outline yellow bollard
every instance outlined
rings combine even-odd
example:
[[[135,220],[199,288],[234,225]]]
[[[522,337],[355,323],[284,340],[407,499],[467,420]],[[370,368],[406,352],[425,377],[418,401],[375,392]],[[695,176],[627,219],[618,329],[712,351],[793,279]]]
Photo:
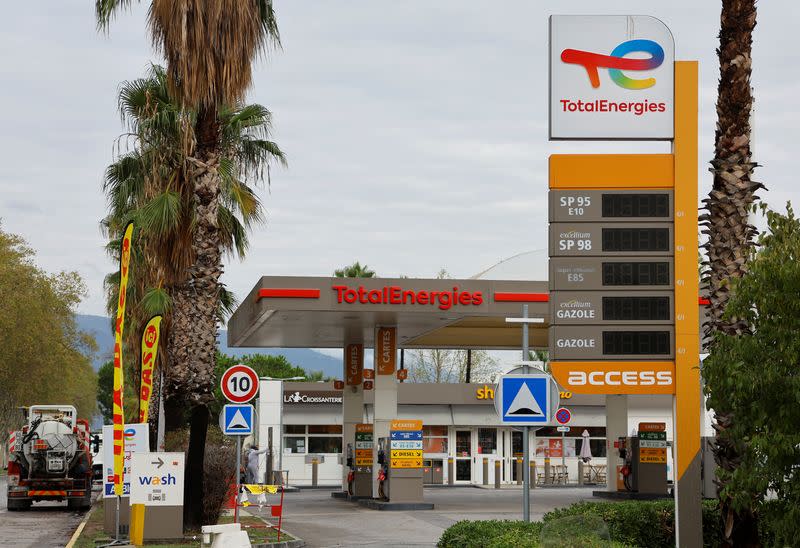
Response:
[[[129,534],[131,543],[137,546],[141,546],[145,543],[143,542],[144,528],[145,508],[144,504],[132,504],[130,507],[130,523]]]

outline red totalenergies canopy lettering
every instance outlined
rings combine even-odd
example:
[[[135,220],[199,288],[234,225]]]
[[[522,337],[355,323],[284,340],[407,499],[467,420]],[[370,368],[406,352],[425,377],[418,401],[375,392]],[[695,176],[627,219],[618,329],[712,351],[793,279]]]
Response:
[[[420,290],[406,290],[399,286],[387,286],[380,289],[367,289],[363,286],[354,289],[344,285],[335,285],[331,288],[337,292],[337,302],[351,304],[358,302],[362,304],[390,304],[403,305],[408,304],[437,305],[440,310],[447,310],[456,305],[475,306],[483,304],[483,294],[479,291],[473,292],[461,290],[456,286],[449,290],[432,291]]]

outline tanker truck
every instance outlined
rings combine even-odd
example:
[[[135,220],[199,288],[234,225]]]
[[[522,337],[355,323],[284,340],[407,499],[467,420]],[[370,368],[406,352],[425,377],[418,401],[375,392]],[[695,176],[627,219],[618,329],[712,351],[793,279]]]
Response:
[[[68,405],[36,405],[23,409],[26,424],[19,430],[11,433],[9,441],[8,489],[7,498],[9,511],[29,510],[34,501],[67,501],[67,507],[73,510],[88,509],[91,505],[92,467],[89,426],[85,419],[78,419],[76,407]]]

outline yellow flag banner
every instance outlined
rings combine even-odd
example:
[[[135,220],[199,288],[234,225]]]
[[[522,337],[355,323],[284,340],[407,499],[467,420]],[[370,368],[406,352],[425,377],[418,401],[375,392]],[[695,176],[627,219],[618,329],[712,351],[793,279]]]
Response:
[[[114,493],[118,496],[123,496],[124,454],[124,417],[123,396],[124,378],[122,352],[122,340],[124,325],[126,293],[129,276],[129,268],[133,229],[133,223],[128,223],[125,229],[121,245],[119,293],[115,323],[113,394],[113,463]]]
[[[160,336],[160,324],[162,320],[162,316],[158,315],[150,319],[144,329],[142,334],[141,347],[141,375],[139,409],[139,423],[148,423],[149,405],[152,392],[153,380],[155,372],[158,347]]]

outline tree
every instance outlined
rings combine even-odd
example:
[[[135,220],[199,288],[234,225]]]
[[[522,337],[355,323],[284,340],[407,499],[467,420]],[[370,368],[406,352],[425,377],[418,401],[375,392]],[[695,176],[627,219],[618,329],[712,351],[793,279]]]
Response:
[[[789,204],[785,215],[771,211],[761,204],[767,218],[768,234],[761,236],[759,252],[751,254],[747,274],[736,282],[723,318],[728,321],[735,318],[747,323],[748,331],[740,334],[716,333],[713,353],[702,363],[709,408],[726,410],[737,419],[728,424],[724,434],[734,445],[738,460],[733,470],[723,469],[719,478],[723,480],[722,498],[738,513],[742,508],[756,515],[768,492],[773,492],[779,503],[770,509],[771,527],[781,537],[775,539],[775,545],[794,545],[800,535],[800,479],[796,472],[800,459],[800,407],[797,402],[800,391],[800,339],[797,335],[800,330],[800,223]]]
[[[97,394],[98,410],[100,411],[104,424],[111,424],[113,420],[113,373],[114,361],[106,361],[99,369],[97,375]]]
[[[699,219],[709,239],[705,245],[709,266],[704,282],[709,292],[709,322],[706,337],[711,343],[710,352],[714,354],[715,334],[740,335],[748,333],[750,328],[744,319],[724,314],[735,281],[744,277],[756,230],[749,222],[749,209],[756,199],[755,192],[763,186],[751,179],[756,164],[752,160],[750,144],[750,118],[752,109],[751,68],[752,33],[756,23],[755,0],[722,0],[720,45],[717,51],[720,65],[717,105],[718,122],[715,137],[715,155],[712,161],[713,185],[709,197],[704,200],[706,211]],[[755,515],[741,500],[735,505],[724,487],[726,479],[734,473],[741,460],[741,444],[728,433],[735,423],[735,415],[723,406],[715,407],[715,427],[717,435],[714,451],[722,486],[720,497],[724,526],[724,537],[728,546],[758,545],[758,530]]]
[[[166,372],[167,425],[173,428],[182,426],[185,407],[192,409],[196,440],[203,439],[200,431],[208,427],[208,408],[216,383],[213,370],[196,369],[206,362],[196,361],[192,367],[176,353],[176,342],[187,334],[176,335],[176,330],[186,330],[187,310],[198,303],[186,299],[187,284],[192,285],[190,273],[197,260],[197,246],[191,244],[201,223],[194,181],[196,112],[178,104],[172,94],[166,70],[154,65],[148,77],[121,84],[119,101],[120,112],[130,131],[124,137],[128,148],[106,171],[105,189],[111,210],[102,223],[110,239],[108,248],[113,258],[119,251],[118,241],[127,222],[132,219],[137,227],[128,296],[131,321],[126,330],[127,363],[129,369],[138,373],[138,360],[140,329],[149,317],[157,313],[164,315],[160,361]],[[216,199],[215,235],[220,251],[243,258],[248,246],[248,228],[263,220],[262,206],[252,186],[269,177],[269,165],[272,161],[285,165],[285,157],[279,147],[268,139],[271,129],[271,113],[261,105],[254,104],[230,108],[221,105],[216,115],[219,126],[219,195]],[[235,298],[220,285],[215,289],[214,353],[216,349],[216,325],[235,305]],[[115,313],[119,278],[116,272],[107,277],[109,312]],[[187,468],[202,466],[202,446],[191,442]],[[199,509],[187,513],[187,524],[199,515]],[[192,474],[189,491],[195,490],[193,482],[203,474]]]
[[[466,382],[466,375],[468,355],[466,350],[438,349],[408,351],[410,360],[409,377],[410,382],[427,383],[461,383]],[[494,382],[499,372],[498,363],[484,350],[471,350],[471,382]]]
[[[366,264],[362,266],[358,260],[351,265],[347,266],[340,269],[336,269],[334,273],[335,277],[344,278],[372,278],[376,276],[375,272],[369,268]]]
[[[243,364],[253,368],[259,377],[272,377],[278,379],[293,377],[306,377],[306,380],[312,380],[303,368],[294,365],[287,360],[285,356],[281,355],[276,356],[259,354],[247,355],[240,357],[233,357],[217,352],[216,376],[220,379],[225,370],[237,364]],[[215,388],[215,401],[211,407],[212,415],[218,414],[223,406],[227,402],[222,393],[218,384]]]
[[[20,428],[22,417],[16,407],[40,404],[70,404],[76,406],[81,417],[90,418],[95,412],[96,377],[91,367],[90,356],[96,351],[96,343],[92,337],[78,329],[75,319],[75,308],[86,292],[84,282],[76,272],[46,273],[34,264],[34,252],[23,239],[0,229],[0,442],[5,444],[8,431]]]

